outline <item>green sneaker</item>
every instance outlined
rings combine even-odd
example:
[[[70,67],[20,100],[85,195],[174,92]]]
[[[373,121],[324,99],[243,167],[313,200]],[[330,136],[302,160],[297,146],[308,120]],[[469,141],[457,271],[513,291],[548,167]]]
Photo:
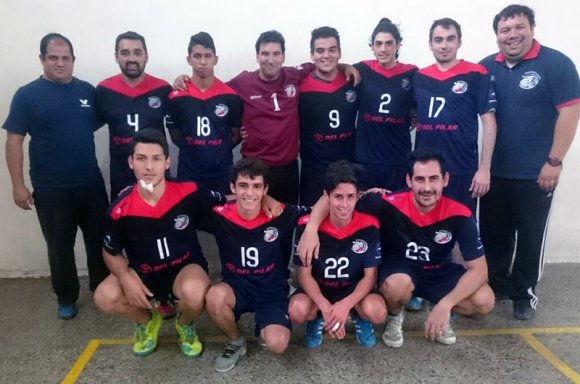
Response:
[[[133,348],[133,353],[138,356],[144,356],[153,352],[157,345],[158,332],[161,325],[161,317],[157,311],[152,311],[150,320],[144,324],[136,324],[135,329],[134,338],[135,342]]]
[[[196,358],[200,356],[203,350],[203,345],[197,336],[193,322],[189,324],[185,325],[180,325],[177,318],[175,321],[175,327],[179,336],[178,344],[180,345],[181,350],[184,355],[190,358]]]

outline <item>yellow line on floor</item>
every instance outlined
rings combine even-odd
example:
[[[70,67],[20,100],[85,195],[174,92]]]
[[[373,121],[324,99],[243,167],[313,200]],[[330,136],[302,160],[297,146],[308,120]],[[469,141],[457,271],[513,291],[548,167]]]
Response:
[[[74,384],[84,369],[86,365],[94,353],[98,348],[100,343],[99,340],[91,340],[85,349],[81,354],[65,378],[63,379],[62,384]]]
[[[537,352],[551,364],[561,373],[569,379],[574,383],[580,383],[580,375],[570,367],[543,344],[530,332],[521,332],[520,336]]]

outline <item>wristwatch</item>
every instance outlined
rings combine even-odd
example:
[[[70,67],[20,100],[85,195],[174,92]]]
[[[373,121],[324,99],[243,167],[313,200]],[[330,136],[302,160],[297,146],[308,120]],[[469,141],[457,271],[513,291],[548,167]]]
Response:
[[[552,166],[554,167],[561,166],[562,164],[562,160],[557,157],[550,157],[547,159],[547,163]]]

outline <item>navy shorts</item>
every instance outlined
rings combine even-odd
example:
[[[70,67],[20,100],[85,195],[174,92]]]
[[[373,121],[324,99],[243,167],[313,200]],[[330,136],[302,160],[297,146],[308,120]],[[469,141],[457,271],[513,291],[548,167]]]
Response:
[[[472,192],[469,189],[471,185],[473,179],[473,175],[455,175],[450,177],[448,185],[443,192],[444,195],[463,204],[469,208],[475,216],[476,212],[477,204],[477,199],[471,197]]]
[[[332,291],[321,289],[322,295],[332,304],[333,304],[343,299],[352,293],[356,287],[356,283],[347,289],[339,290],[332,290]],[[302,293],[307,295],[307,293],[299,286],[291,296]]]
[[[407,165],[383,165],[363,163],[358,164],[363,168],[358,179],[359,188],[363,191],[374,187],[387,189],[391,191],[396,191],[407,188],[406,179],[406,175],[408,171]]]
[[[410,263],[403,259],[391,259],[379,266],[379,286],[383,284],[384,280],[391,275],[398,273],[402,273],[410,276],[414,286],[413,296],[423,298],[434,304],[438,303],[441,299],[454,289],[458,281],[466,271],[464,267],[449,261],[436,266],[426,265],[419,265]]]
[[[156,298],[161,297],[167,297],[167,295],[171,294],[175,297],[173,290],[173,285],[177,275],[184,267],[190,264],[197,264],[208,274],[208,264],[204,257],[198,259],[187,261],[177,266],[148,274],[139,273],[139,276],[143,282]]]
[[[238,321],[242,314],[249,312],[255,313],[256,333],[267,326],[275,324],[291,329],[291,324],[288,313],[288,306],[289,302],[288,295],[288,286],[286,285],[285,289],[277,289],[270,291],[266,294],[256,292],[256,290],[246,286],[237,285],[231,282],[223,281],[231,287],[234,293],[236,301],[234,311],[236,322]]]

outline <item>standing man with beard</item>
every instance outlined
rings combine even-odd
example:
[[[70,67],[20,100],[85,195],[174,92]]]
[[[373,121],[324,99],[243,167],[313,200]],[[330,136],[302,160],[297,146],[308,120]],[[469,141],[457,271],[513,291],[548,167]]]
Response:
[[[128,167],[127,159],[130,154],[130,144],[134,133],[146,128],[153,128],[164,133],[167,99],[172,87],[167,82],[145,73],[145,68],[148,61],[148,53],[144,37],[132,30],[119,35],[116,39],[115,46],[115,58],[120,67],[121,73],[104,80],[97,86],[96,97],[97,107],[100,120],[109,126],[109,141],[111,200],[115,199],[119,192],[136,181],[134,174]]]
[[[145,73],[145,68],[148,61],[148,55],[146,43],[144,37],[134,31],[128,31],[117,36],[115,44],[115,58],[120,67],[121,73],[100,82],[96,90],[96,101],[98,116],[100,121],[109,125],[109,136],[110,176],[111,201],[114,201],[122,190],[136,182],[134,172],[129,168],[127,159],[131,154],[131,147],[132,137],[135,132],[148,128],[152,128],[161,132],[165,135],[166,109],[171,86],[165,81]],[[172,318],[175,311],[166,298],[161,298],[155,302],[163,318]]]

